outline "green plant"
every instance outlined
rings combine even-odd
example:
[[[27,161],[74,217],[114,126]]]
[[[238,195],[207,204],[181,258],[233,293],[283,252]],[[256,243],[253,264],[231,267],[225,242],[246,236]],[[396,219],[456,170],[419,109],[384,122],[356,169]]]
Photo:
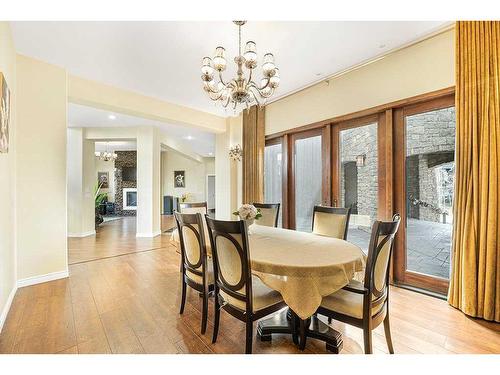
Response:
[[[107,193],[99,191],[101,190],[102,183],[96,183],[96,184],[94,187],[94,192],[95,208],[98,208],[107,198]]]

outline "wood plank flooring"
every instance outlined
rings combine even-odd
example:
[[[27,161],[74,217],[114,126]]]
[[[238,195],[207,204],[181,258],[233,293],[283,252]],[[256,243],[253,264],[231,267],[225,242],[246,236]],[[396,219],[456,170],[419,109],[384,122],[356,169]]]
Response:
[[[68,238],[68,254],[69,264],[72,264],[121,255],[136,252],[157,249],[167,246],[170,240],[170,235],[166,234],[152,238],[136,238],[136,217],[123,217],[123,218],[102,223],[98,228],[95,235],[81,238]],[[161,215],[161,227],[162,233],[176,226],[173,215]]]
[[[213,303],[211,299],[207,334],[200,335],[201,300],[196,292],[190,290],[184,314],[179,316],[179,255],[167,241],[157,240],[160,248],[71,265],[69,278],[19,289],[16,295],[0,338],[0,353],[218,353],[244,353],[244,324],[222,312],[219,338],[216,344],[211,343],[213,312]],[[396,353],[500,353],[500,325],[470,318],[450,306],[445,301],[391,286],[390,313],[393,338]],[[254,353],[326,353],[324,343],[310,339],[304,352],[299,351],[288,336],[277,336],[270,342],[261,342],[254,337]],[[335,321],[332,325],[344,334],[344,347],[341,354],[363,353],[362,330]],[[383,328],[379,327],[374,332],[374,353],[387,353]],[[122,244],[135,240],[135,233],[124,231],[123,237],[107,235]],[[110,244],[96,239],[96,243],[104,248]]]

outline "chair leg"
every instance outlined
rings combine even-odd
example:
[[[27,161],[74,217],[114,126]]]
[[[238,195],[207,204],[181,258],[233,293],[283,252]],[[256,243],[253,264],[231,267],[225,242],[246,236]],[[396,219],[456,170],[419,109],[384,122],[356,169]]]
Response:
[[[245,354],[251,354],[252,352],[253,331],[253,323],[251,319],[247,317],[248,320],[246,322],[246,337]]]
[[[217,339],[219,327],[220,315],[220,309],[219,304],[218,295],[219,294],[215,293],[214,306],[214,327],[213,332],[212,343],[215,343]]]
[[[394,350],[392,340],[390,329],[389,315],[387,314],[383,322],[384,324],[384,326],[385,336],[388,348],[390,354],[394,354]]]
[[[207,325],[208,315],[208,293],[204,293],[202,298],[203,298],[202,312],[201,329],[201,334],[205,334]]]
[[[365,354],[372,354],[372,331],[370,327],[364,327],[363,330],[364,344]]]
[[[332,322],[332,318],[330,317],[328,317],[328,324],[331,324]]]
[[[184,309],[185,305],[186,297],[186,291],[187,285],[184,280],[182,277],[181,284],[181,289],[182,287],[181,296],[180,314],[183,314]]]

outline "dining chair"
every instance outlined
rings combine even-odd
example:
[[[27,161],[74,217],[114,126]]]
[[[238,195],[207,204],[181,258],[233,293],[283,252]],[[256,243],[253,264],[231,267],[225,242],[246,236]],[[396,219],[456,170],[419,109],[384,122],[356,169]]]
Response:
[[[207,203],[206,201],[204,202],[187,202],[179,203],[179,211],[182,213],[190,214],[199,213],[203,215],[207,214],[208,210],[207,207]]]
[[[202,309],[201,332],[203,335],[206,330],[208,314],[208,303],[209,293],[214,290],[214,279],[213,262],[207,255],[206,239],[204,231],[199,229],[203,227],[203,217],[200,213],[192,214],[183,214],[174,212],[179,234],[181,253],[181,286],[182,290],[181,299],[180,314],[183,314],[186,298],[186,290],[188,285],[199,293],[202,298]]]
[[[352,281],[342,289],[324,298],[317,312],[328,317],[363,329],[364,349],[366,354],[372,354],[372,330],[383,322],[387,345],[390,353],[394,354],[390,330],[389,317],[389,265],[395,237],[400,223],[400,214],[395,214],[391,222],[375,221],[372,230],[365,271],[364,282]]]
[[[206,215],[206,219],[209,229],[209,234],[213,251],[215,284],[214,295],[215,293],[214,327],[212,343],[216,342],[218,334],[220,317],[220,310],[224,309],[228,313],[246,324],[246,338],[245,353],[249,355],[252,351],[253,329],[253,322],[277,311],[283,308],[285,304],[279,292],[269,288],[257,277],[252,275],[249,251],[248,230],[248,224],[244,221],[222,221],[212,219]]]
[[[184,214],[194,214],[199,213],[203,216],[208,213],[207,202],[187,202],[179,203],[179,211]],[[206,245],[208,248],[208,252],[210,255],[210,241],[208,235],[208,231],[205,220],[201,220],[203,221],[202,225],[204,230]],[[172,237],[178,237],[178,234],[174,233]]]
[[[350,217],[351,208],[345,208],[321,206],[314,206],[312,222],[312,232],[316,234],[346,240],[347,236]]]
[[[255,222],[256,224],[266,226],[273,227],[277,227],[278,223],[279,215],[280,203],[273,204],[265,203],[254,203],[252,204],[261,211],[262,217]]]

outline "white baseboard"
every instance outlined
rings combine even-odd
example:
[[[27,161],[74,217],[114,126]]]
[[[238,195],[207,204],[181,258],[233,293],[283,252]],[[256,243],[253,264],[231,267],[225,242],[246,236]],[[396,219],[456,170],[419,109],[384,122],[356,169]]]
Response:
[[[17,290],[17,286],[15,285],[14,285],[9,295],[5,305],[0,316],[0,333],[1,333],[5,322],[12,303]]]
[[[38,276],[35,276],[23,279],[17,281],[17,288],[19,288],[37,284],[55,280],[64,278],[69,277],[69,273],[68,270],[64,270],[66,271],[60,271],[47,274]]]
[[[155,237],[161,235],[161,231],[156,231],[158,232],[141,233],[136,233],[136,237],[141,238],[150,238]]]
[[[76,238],[80,238],[95,235],[96,233],[96,231],[94,230],[92,231],[85,232],[79,233],[68,233],[68,237]]]

